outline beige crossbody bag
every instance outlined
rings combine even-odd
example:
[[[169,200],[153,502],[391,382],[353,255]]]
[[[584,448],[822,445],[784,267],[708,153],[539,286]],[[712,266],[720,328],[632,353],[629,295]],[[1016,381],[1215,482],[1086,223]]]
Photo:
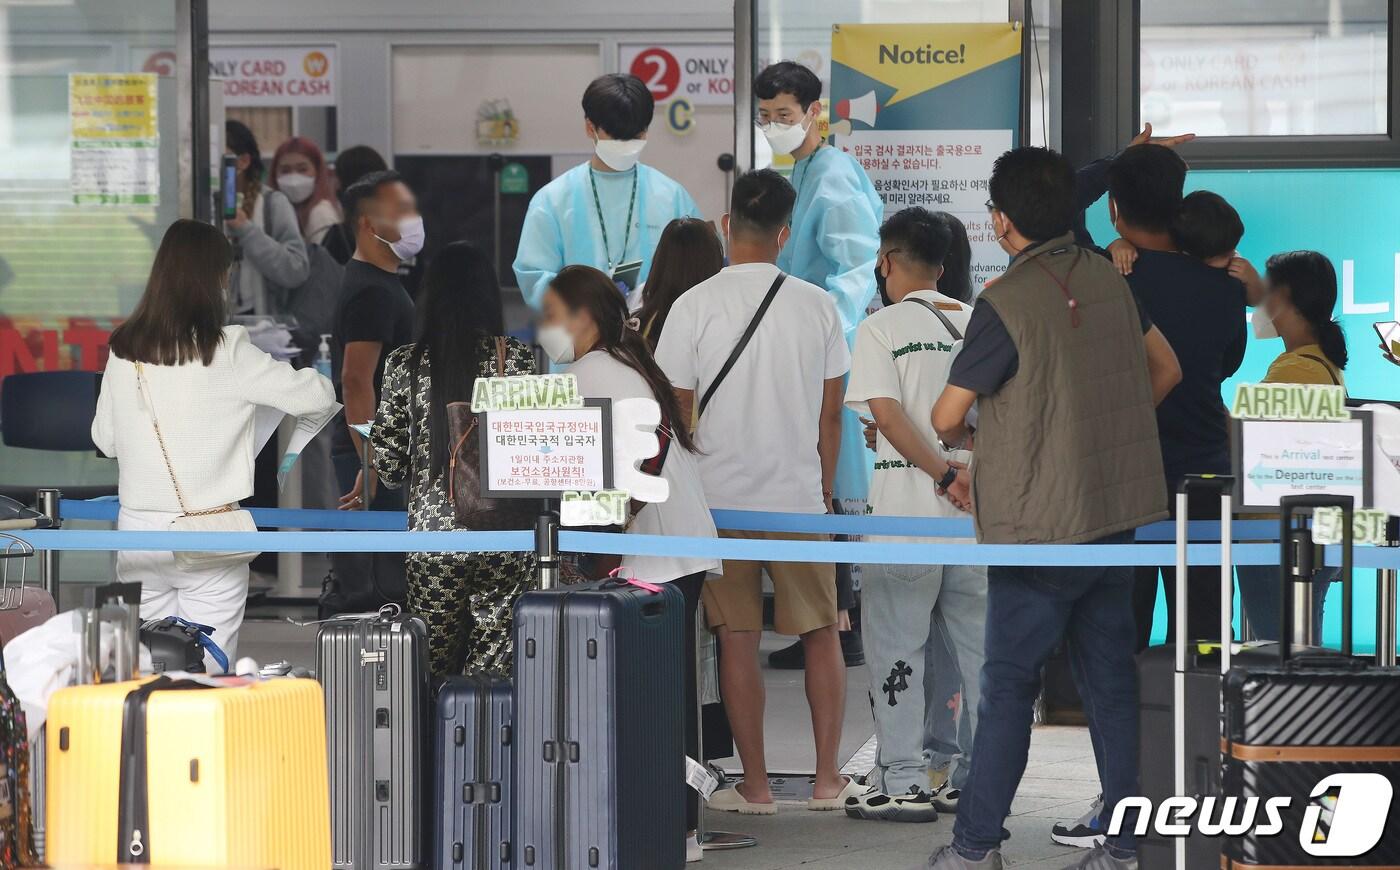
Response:
[[[190,511],[176,476],[156,415],[149,385],[144,375],[143,363],[135,362],[135,367],[140,391],[144,394],[144,400],[182,513],[171,522],[170,530],[185,532],[256,532],[257,528],[251,514],[234,503],[207,510]],[[172,554],[177,568],[187,572],[217,570],[249,563],[258,555],[258,551],[236,551],[218,552],[196,551],[177,551]]]

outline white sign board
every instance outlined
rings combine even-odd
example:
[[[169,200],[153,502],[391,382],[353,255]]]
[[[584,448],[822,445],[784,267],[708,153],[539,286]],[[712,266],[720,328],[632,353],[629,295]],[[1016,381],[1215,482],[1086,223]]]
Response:
[[[1284,495],[1351,495],[1358,507],[1369,505],[1371,485],[1370,415],[1354,410],[1352,419],[1338,422],[1322,422],[1291,420],[1237,420],[1235,470],[1239,488],[1239,500],[1241,508],[1276,508]]]
[[[564,492],[596,492],[611,489],[613,472],[608,400],[589,399],[584,407],[489,411],[480,414],[483,495],[490,497],[555,497]]]
[[[338,60],[336,47],[330,45],[222,46],[209,47],[210,78],[222,80],[225,106],[254,106],[275,107],[298,106],[333,106],[337,103]]]
[[[985,283],[1004,272],[1009,258],[999,246],[985,205],[994,160],[1013,146],[1011,130],[855,130],[836,138],[840,148],[858,159],[885,204],[885,217],[913,205],[954,214],[965,224],[971,242],[974,292],[980,293]]]
[[[636,76],[646,83],[656,102],[663,103],[674,98],[682,98],[694,105],[732,105],[734,89],[733,43],[675,44],[662,46],[650,44],[625,44],[619,46],[619,69]]]

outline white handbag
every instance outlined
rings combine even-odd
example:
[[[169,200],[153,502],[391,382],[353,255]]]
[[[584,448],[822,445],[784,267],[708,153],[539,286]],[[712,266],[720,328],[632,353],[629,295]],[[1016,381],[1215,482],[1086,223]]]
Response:
[[[256,532],[257,528],[251,514],[234,503],[207,510],[190,511],[175,474],[168,450],[157,420],[149,386],[144,374],[143,364],[138,361],[135,365],[137,377],[169,475],[182,513],[171,522],[170,530],[185,532]],[[258,555],[259,551],[175,551],[173,555],[177,569],[188,572],[223,569],[249,563]]]

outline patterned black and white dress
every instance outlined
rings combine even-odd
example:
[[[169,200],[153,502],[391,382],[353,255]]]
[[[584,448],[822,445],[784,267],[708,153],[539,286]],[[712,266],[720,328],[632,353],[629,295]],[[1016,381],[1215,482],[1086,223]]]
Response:
[[[484,553],[407,553],[407,609],[425,620],[428,627],[431,668],[435,678],[480,671],[510,673],[512,648],[511,635],[513,602],[535,581],[533,554],[492,552]],[[429,430],[424,424],[429,412],[430,375],[426,353],[416,381],[412,365],[416,344],[395,349],[387,358],[381,396],[372,436],[380,482],[395,489],[411,478],[408,496],[408,527],[412,530],[436,531],[457,529],[448,487],[442,477],[432,479]],[[535,362],[531,349],[516,339],[506,338],[506,375],[533,375]],[[480,377],[496,374],[495,338],[483,337],[478,356],[483,360]]]

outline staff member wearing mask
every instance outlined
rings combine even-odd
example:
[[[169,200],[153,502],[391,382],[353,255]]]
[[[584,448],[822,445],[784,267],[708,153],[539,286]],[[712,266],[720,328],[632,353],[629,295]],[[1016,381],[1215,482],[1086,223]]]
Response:
[[[333,360],[348,425],[338,431],[332,455],[344,495],[341,508],[362,509],[363,471],[360,467],[361,437],[351,426],[374,420],[388,354],[413,340],[414,304],[398,278],[399,264],[416,256],[424,245],[424,230],[413,193],[395,171],[370,173],[350,187],[345,196],[348,219],[355,231],[356,250],[344,273],[341,304],[334,336]],[[379,509],[392,509],[394,505],[374,504]],[[371,494],[376,488],[371,467]]]
[[[589,265],[623,282],[628,292],[647,279],[653,252],[663,229],[675,218],[699,216],[699,209],[684,187],[655,169],[638,163],[654,113],[654,99],[645,84],[634,75],[608,74],[591,81],[582,98],[585,135],[594,142],[594,157],[547,184],[532,197],[522,228],[514,272],[526,303],[538,309],[551,279],[566,265]],[[640,261],[640,268],[625,268]]]
[[[874,277],[883,204],[861,165],[850,155],[825,143],[818,122],[821,112],[821,82],[810,68],[785,60],[766,67],[754,81],[759,128],[775,154],[790,154],[795,162],[790,181],[798,194],[791,218],[791,234],[776,263],[780,270],[827,290],[839,312],[848,349],[854,347],[856,330],[875,295]],[[842,408],[843,426],[834,490],[835,501],[866,502],[875,455],[866,447],[861,423],[855,412]],[[842,612],[842,644],[848,667],[864,663],[857,633],[851,631],[845,615],[856,603],[849,572],[843,569],[838,574],[838,605]],[[774,653],[769,662],[776,667],[802,667],[801,646],[794,645]]]

